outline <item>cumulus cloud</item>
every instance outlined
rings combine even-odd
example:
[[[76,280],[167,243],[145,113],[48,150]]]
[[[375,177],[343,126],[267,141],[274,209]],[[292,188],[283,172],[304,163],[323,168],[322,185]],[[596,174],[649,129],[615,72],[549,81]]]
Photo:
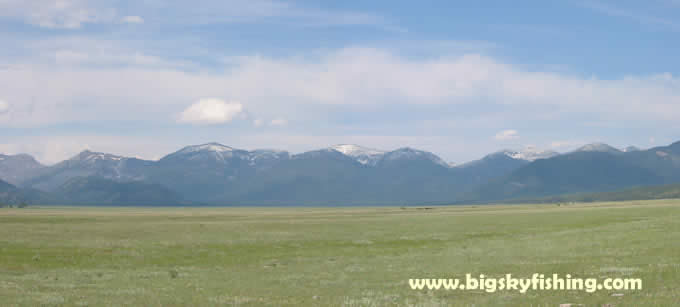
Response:
[[[510,129],[508,130],[504,130],[499,132],[495,135],[495,139],[498,140],[511,140],[519,138],[519,135],[517,131],[515,130]]]
[[[9,104],[6,102],[2,100],[0,100],[0,114],[6,113],[9,109]]]
[[[180,115],[179,121],[184,123],[203,124],[218,124],[230,122],[239,114],[243,111],[243,107],[241,103],[235,102],[226,102],[222,100],[213,98],[208,98],[206,99],[201,99],[184,110]]]
[[[136,24],[140,24],[144,23],[144,19],[142,17],[138,16],[126,16],[121,19],[121,20],[123,23]]]

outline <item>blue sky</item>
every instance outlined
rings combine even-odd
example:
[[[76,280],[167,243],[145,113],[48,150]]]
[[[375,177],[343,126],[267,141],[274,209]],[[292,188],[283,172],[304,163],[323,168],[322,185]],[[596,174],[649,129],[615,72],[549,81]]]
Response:
[[[531,146],[565,152],[587,143],[602,141],[617,146],[653,147],[680,140],[680,79],[680,62],[675,55],[680,54],[680,0],[620,1],[590,0],[572,1],[316,1],[234,0],[172,1],[0,0],[0,153],[28,152],[46,163],[53,163],[86,149],[156,159],[183,146],[213,141],[244,149],[275,148],[298,152],[349,142],[385,150],[408,146],[431,151],[452,162],[462,163],[501,149]]]

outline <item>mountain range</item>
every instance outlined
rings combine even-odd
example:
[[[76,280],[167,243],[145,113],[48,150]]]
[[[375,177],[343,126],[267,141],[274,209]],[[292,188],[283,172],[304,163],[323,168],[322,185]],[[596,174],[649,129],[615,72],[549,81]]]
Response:
[[[588,144],[572,152],[560,153],[529,148],[519,151],[505,150],[490,154],[478,160],[458,165],[448,163],[433,153],[411,148],[383,151],[355,145],[338,145],[323,149],[296,154],[275,150],[244,150],[213,143],[185,147],[156,161],[145,160],[90,151],[84,151],[69,159],[50,166],[43,165],[27,154],[0,155],[0,203],[30,202],[43,204],[108,205],[399,205],[505,201],[515,199],[542,198],[567,194],[608,192],[632,187],[680,183],[680,141],[670,145],[643,150],[632,147],[621,150],[602,143]]]

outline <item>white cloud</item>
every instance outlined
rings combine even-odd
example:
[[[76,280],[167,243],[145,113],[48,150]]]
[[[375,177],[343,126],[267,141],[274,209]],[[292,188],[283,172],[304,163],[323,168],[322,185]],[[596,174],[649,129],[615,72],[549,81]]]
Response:
[[[24,54],[25,62],[22,63],[13,58],[7,64],[15,63],[24,67],[29,65],[35,68],[40,67],[55,70],[61,68],[66,71],[75,71],[82,66],[94,70],[105,67],[121,68],[125,67],[167,69],[183,70],[193,65],[190,61],[180,60],[169,60],[159,56],[151,54],[149,49],[145,49],[146,42],[137,42],[100,39],[95,37],[74,35],[63,37],[56,37],[27,41],[19,39],[7,42],[14,46],[16,54]],[[3,59],[0,57],[0,66]]]
[[[6,102],[2,100],[0,100],[0,114],[6,113],[9,109],[9,104]]]
[[[4,0],[0,2],[0,16],[18,19],[30,24],[47,28],[56,28],[75,29],[79,28],[86,23],[99,23],[112,21],[115,17],[115,9],[95,5],[95,1],[79,0]]]
[[[144,19],[142,17],[138,16],[126,16],[121,19],[122,22],[132,24],[140,24],[144,23]]]
[[[135,6],[135,12],[141,12],[145,17],[155,20],[169,20],[174,23],[189,24],[249,23],[259,21],[264,21],[271,23],[309,27],[348,26],[368,26],[390,31],[401,32],[405,31],[379,15],[357,11],[334,9],[325,9],[302,6],[298,5],[292,1],[266,0],[204,0],[199,6],[192,2],[182,1],[168,1],[144,2]]]
[[[630,10],[615,6],[593,1],[586,1],[579,3],[583,6],[590,9],[610,16],[630,19],[644,25],[654,25],[661,26],[673,31],[680,31],[680,24],[673,19],[669,19],[640,13],[635,10]]]
[[[88,52],[75,51],[66,49],[66,50],[56,50],[53,55],[54,63],[58,65],[68,65],[72,66],[82,65],[111,66],[133,66],[140,67],[144,66],[157,67],[163,65],[173,65],[172,63],[168,63],[158,57],[146,55],[138,52],[126,53],[122,53],[118,51],[108,50],[99,50]],[[181,66],[181,63],[176,63]]]
[[[283,58],[247,57],[237,59],[230,65],[216,69],[180,69],[174,62],[148,55],[140,56],[138,61],[123,67],[94,67],[70,63],[118,63],[96,52],[58,54],[64,66],[26,62],[0,69],[0,92],[13,102],[13,117],[3,119],[0,124],[33,125],[97,118],[106,113],[109,119],[156,119],[158,112],[174,112],[186,102],[195,99],[197,93],[210,97],[230,97],[238,101],[248,101],[248,109],[261,118],[284,118],[293,122],[312,113],[295,111],[302,109],[327,110],[329,105],[371,110],[368,106],[427,105],[457,105],[482,117],[490,115],[497,104],[512,106],[511,110],[504,113],[500,126],[513,120],[529,120],[540,117],[555,120],[586,114],[592,117],[619,121],[628,119],[672,122],[680,116],[680,79],[670,74],[635,76],[606,80],[593,77],[583,78],[563,73],[528,71],[519,66],[503,63],[491,57],[473,54],[458,56],[416,59],[400,57],[386,50],[365,48],[350,48],[315,56]],[[121,59],[134,58],[134,54],[120,55]]]
[[[383,17],[373,14],[354,11],[330,10],[305,7],[296,5],[288,1],[268,0],[203,0],[198,4],[186,1],[135,1],[117,6],[109,1],[79,0],[0,0],[0,16],[15,19],[33,25],[46,28],[79,29],[85,24],[107,24],[126,23],[139,24],[145,21],[139,14],[158,22],[181,24],[247,23],[264,20],[270,22],[303,26],[349,26],[358,25],[375,27],[388,31],[406,31],[390,23]],[[133,14],[125,15],[126,11]]]
[[[257,119],[253,120],[253,125],[256,127],[261,127],[263,124],[264,123],[262,119]]]
[[[495,139],[498,140],[510,140],[519,138],[519,135],[517,131],[515,130],[510,129],[508,130],[504,130],[499,132],[495,135]]]
[[[222,100],[213,98],[208,98],[206,99],[202,99],[185,109],[180,115],[180,122],[199,124],[218,124],[230,122],[232,119],[243,111],[243,105],[237,102],[226,102]]]
[[[284,119],[272,119],[270,123],[271,126],[284,126],[288,124],[288,121]]]

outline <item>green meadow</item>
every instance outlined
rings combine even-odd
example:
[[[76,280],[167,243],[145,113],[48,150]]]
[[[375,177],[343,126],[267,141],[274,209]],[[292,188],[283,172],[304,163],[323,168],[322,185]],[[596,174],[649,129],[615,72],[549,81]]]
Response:
[[[524,205],[454,206],[425,208],[56,208],[47,207],[0,209],[0,306],[373,306],[557,306],[564,304],[591,306],[680,306],[680,199],[612,203]],[[570,275],[580,278],[642,278],[642,290],[601,290],[591,294],[584,291],[530,290],[525,295],[513,290],[488,293],[482,291],[410,290],[408,278],[464,278],[466,273],[499,278],[509,273],[517,277],[530,278],[533,273]]]

